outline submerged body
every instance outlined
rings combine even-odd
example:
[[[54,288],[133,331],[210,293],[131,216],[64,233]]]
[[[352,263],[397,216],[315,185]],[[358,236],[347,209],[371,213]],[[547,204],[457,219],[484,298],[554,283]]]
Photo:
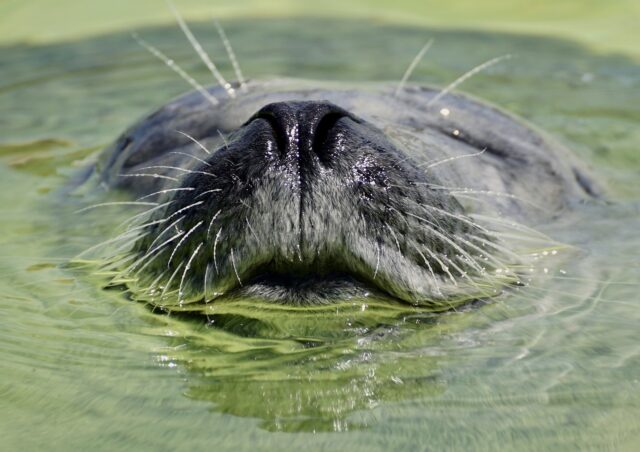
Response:
[[[547,221],[578,201],[594,195],[597,191],[582,164],[565,149],[517,119],[477,100],[420,86],[408,86],[396,93],[393,85],[339,86],[298,80],[282,79],[244,84],[231,99],[221,87],[206,90],[212,99],[196,91],[177,98],[131,127],[100,158],[95,168],[104,186],[128,190],[153,206],[133,230],[136,238],[122,271],[138,297],[170,310],[172,306],[251,298],[282,303],[313,304],[373,295],[436,309],[446,309],[467,301],[496,294],[506,284],[516,282],[523,257],[504,238],[511,233],[526,234],[529,230],[519,225]]]

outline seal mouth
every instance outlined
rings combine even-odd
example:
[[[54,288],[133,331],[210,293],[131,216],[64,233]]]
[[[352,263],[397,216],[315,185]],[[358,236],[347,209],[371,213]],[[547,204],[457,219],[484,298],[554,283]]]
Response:
[[[246,297],[291,304],[321,304],[350,298],[376,296],[417,305],[441,307],[454,305],[477,298],[494,295],[505,282],[491,271],[504,265],[490,231],[466,216],[456,197],[432,186],[441,185],[435,176],[427,175],[386,137],[382,131],[328,101],[277,102],[263,107],[220,147],[205,158],[189,159],[189,164],[178,167],[162,166],[178,185],[159,192],[158,203],[132,250],[134,261],[126,271],[139,297],[166,308]]]

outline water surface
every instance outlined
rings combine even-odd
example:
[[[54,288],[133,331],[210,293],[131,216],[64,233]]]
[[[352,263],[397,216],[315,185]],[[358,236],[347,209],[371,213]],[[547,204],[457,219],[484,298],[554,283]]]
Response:
[[[101,289],[105,277],[65,265],[71,256],[111,236],[116,225],[135,212],[116,208],[80,214],[72,212],[108,196],[94,191],[61,193],[70,178],[135,119],[189,88],[137,45],[125,32],[48,45],[18,44],[0,47],[0,131],[0,312],[0,430],[6,449],[164,450],[284,448],[482,450],[635,450],[640,444],[640,345],[638,341],[640,260],[639,216],[640,69],[634,61],[619,55],[597,55],[574,43],[548,38],[392,26],[367,23],[299,19],[225,22],[246,74],[253,78],[281,75],[327,80],[399,80],[411,59],[429,37],[437,42],[412,79],[418,82],[443,85],[482,61],[508,53],[518,56],[468,81],[463,90],[515,112],[541,127],[589,161],[608,188],[608,201],[583,205],[539,229],[565,245],[558,253],[540,254],[531,285],[469,310],[438,315],[349,304],[315,313],[279,309],[258,312],[251,305],[241,306],[212,326],[198,319],[162,316],[129,299],[123,288]],[[175,26],[143,29],[139,33],[169,54],[204,83],[208,76]],[[214,56],[224,55],[211,26],[203,23],[194,27]],[[231,74],[229,63],[218,57],[224,73]]]

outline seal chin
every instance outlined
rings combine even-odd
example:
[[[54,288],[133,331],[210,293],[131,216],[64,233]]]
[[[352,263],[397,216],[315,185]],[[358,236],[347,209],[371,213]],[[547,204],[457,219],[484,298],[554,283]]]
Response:
[[[188,167],[179,168],[184,174],[177,187],[162,191],[157,208],[147,224],[147,233],[137,241],[133,251],[135,259],[129,270],[136,273],[140,297],[168,309],[174,306],[249,297],[271,302],[303,305],[374,296],[436,308],[447,308],[468,300],[495,294],[506,281],[493,270],[506,266],[490,231],[467,217],[458,201],[447,191],[435,188],[443,186],[434,176],[428,175],[378,128],[328,101],[288,101],[268,104],[259,110],[220,147],[205,158],[191,159]]]

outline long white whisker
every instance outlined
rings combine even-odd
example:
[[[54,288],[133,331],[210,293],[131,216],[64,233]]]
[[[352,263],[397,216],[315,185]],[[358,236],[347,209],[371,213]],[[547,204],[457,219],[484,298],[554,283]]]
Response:
[[[413,248],[419,253],[426,265],[431,275],[436,286],[436,293],[440,295],[442,295],[442,294],[438,281],[438,279],[435,274],[430,264],[422,252],[416,247]]]
[[[167,268],[170,268],[170,264],[177,251],[179,248],[190,235],[204,222],[200,221],[193,227],[183,236],[175,247],[170,256],[168,261],[167,262]]]
[[[187,262],[181,278],[178,293],[178,297],[179,303],[182,303],[183,291],[183,285],[189,270],[194,259],[199,252],[203,244],[201,241]]]
[[[122,177],[147,177],[163,179],[170,180],[176,182],[178,181],[178,178],[152,173],[132,173],[130,174],[120,174],[117,176]]]
[[[101,207],[112,206],[125,205],[148,206],[157,206],[159,203],[151,202],[147,202],[131,201],[129,202],[109,202],[96,204],[77,210],[73,213],[75,214],[90,210]]]
[[[167,221],[172,218],[189,209],[195,207],[204,203],[204,201],[198,201],[198,202],[191,204],[180,209],[175,212],[165,219],[167,220]]]
[[[219,101],[214,97],[199,83],[188,74],[176,63],[165,55],[159,50],[145,41],[139,38],[137,34],[133,33],[132,36],[137,42],[158,59],[162,61],[195,89],[210,103],[214,106],[219,106]]]
[[[394,96],[397,96],[403,89],[406,83],[412,74],[419,63],[421,61],[432,45],[434,41],[433,39],[429,39],[414,58],[405,72],[394,93]]]
[[[426,164],[425,170],[427,170],[440,165],[453,161],[465,158],[472,157],[476,157],[482,155],[486,151],[486,147],[480,151],[475,153],[465,154],[461,155],[442,159],[431,162],[427,162],[422,164],[416,165],[418,167],[422,167]]]
[[[473,76],[478,73],[504,60],[512,58],[512,55],[508,54],[494,58],[483,63],[473,68],[459,77],[443,89],[435,96],[431,100],[426,103],[426,107],[429,107],[439,101],[443,97],[453,90],[465,81]]]
[[[140,168],[142,170],[153,169],[168,169],[182,172],[188,174],[201,174],[213,177],[217,177],[214,174],[203,171],[193,170],[178,167],[166,165],[155,165],[151,166]]]
[[[221,210],[219,210],[213,215],[212,219],[211,219],[207,229],[206,238],[208,239],[210,235],[211,228],[215,220],[221,212]]]
[[[239,64],[235,54],[229,41],[224,30],[217,20],[214,20],[214,24],[221,39],[231,62],[238,81],[241,89],[246,92],[247,88],[246,83]]]
[[[185,191],[192,191],[196,189],[192,187],[185,187],[183,188],[176,188],[166,189],[154,192],[143,196],[137,199],[138,201],[141,200],[161,194],[164,194],[172,192]],[[167,203],[162,204],[166,206]]]
[[[160,239],[160,238],[174,226],[178,223],[185,218],[185,216],[181,216],[183,217],[180,217],[170,224],[163,230],[159,233],[149,246],[148,249],[151,249]],[[168,222],[168,218],[164,220]],[[180,231],[178,228],[178,233],[183,231]]]
[[[170,154],[181,155],[186,156],[195,160],[206,165],[206,166],[211,167],[211,165],[207,162],[191,154],[179,151],[172,151],[168,153]]]
[[[240,286],[242,287],[243,285],[240,279],[237,269],[234,256],[233,247],[230,251],[230,256],[235,275]]]
[[[231,99],[235,97],[235,91],[229,82],[228,83],[219,71],[208,55],[204,50],[187,25],[184,20],[171,1],[167,0],[168,5],[175,17],[181,29],[202,61],[218,82],[225,90]]]
[[[118,229],[135,223],[139,218],[144,217],[155,211],[167,206],[173,203],[175,201],[170,201],[157,205],[157,206],[135,215],[125,220],[118,225],[116,229]]]
[[[160,298],[161,300],[165,298],[166,293],[170,287],[173,280],[181,268],[184,263],[185,262],[181,262],[176,268],[170,277],[162,291]]]
[[[217,244],[222,231],[222,227],[221,227],[216,235],[215,240],[214,238],[213,255],[214,265],[216,272],[217,275],[219,272],[216,256],[217,248]]]
[[[178,133],[181,134],[189,139],[195,143],[199,148],[205,152],[205,153],[210,155],[211,153],[207,148],[196,139],[190,135],[185,132],[178,130],[174,130]]]

